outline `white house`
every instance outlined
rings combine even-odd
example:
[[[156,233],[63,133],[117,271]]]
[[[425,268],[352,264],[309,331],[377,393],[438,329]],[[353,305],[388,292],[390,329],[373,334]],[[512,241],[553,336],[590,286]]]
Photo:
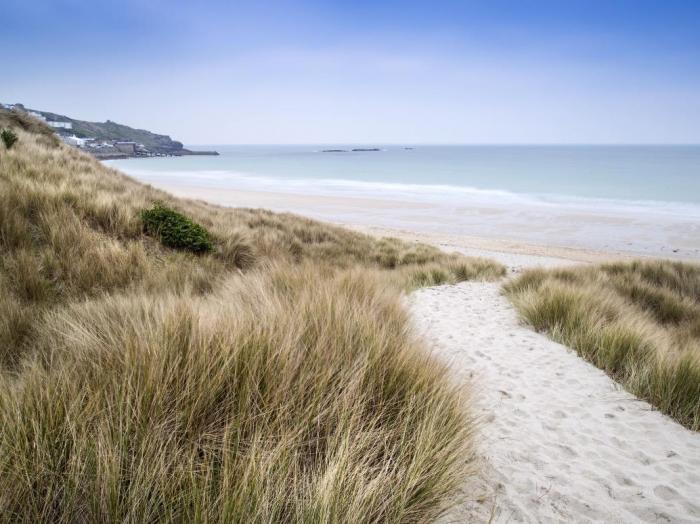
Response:
[[[37,112],[33,111],[29,111],[28,114],[35,118],[36,118],[45,122],[46,122],[47,119],[41,114]]]
[[[70,122],[50,121],[47,121],[47,123],[50,127],[57,128],[68,129],[72,129],[72,123]]]
[[[70,145],[77,147],[84,147],[87,141],[87,139],[80,138],[74,135],[70,136],[64,137],[61,137],[64,142],[69,145]]]

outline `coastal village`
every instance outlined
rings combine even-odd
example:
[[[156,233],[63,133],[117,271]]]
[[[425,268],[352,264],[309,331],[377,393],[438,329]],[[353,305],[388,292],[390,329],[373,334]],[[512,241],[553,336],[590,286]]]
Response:
[[[130,158],[137,157],[155,157],[197,155],[218,155],[216,151],[193,151],[185,149],[182,143],[172,140],[169,136],[156,134],[109,121],[101,123],[76,120],[65,116],[26,108],[22,103],[10,104],[0,103],[0,107],[12,111],[21,111],[43,122],[54,130],[56,134],[64,143],[84,151],[101,160]]]

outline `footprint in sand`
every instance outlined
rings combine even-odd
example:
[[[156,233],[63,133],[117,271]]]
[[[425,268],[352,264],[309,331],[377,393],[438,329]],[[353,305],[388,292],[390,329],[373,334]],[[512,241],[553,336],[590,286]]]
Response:
[[[565,455],[571,458],[573,458],[578,457],[578,453],[571,448],[571,447],[564,445],[558,444],[557,447],[564,452]]]
[[[675,490],[667,486],[663,485],[659,485],[654,488],[654,494],[661,499],[666,501],[671,500],[677,498],[678,494]]]

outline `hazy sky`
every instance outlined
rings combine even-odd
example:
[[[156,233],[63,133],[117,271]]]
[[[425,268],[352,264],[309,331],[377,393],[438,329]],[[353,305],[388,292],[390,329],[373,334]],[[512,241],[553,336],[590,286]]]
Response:
[[[88,1],[82,0],[3,0],[0,9],[0,100],[98,121],[107,119],[168,134],[189,144],[254,143],[700,143],[700,0],[682,2],[663,0],[442,1],[430,0],[320,2],[310,1],[250,2],[155,0]]]

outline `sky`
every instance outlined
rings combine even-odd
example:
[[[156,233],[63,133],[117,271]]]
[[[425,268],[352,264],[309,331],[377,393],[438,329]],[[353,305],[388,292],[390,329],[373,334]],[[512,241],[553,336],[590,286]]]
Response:
[[[700,143],[700,1],[628,0],[352,1],[320,2],[312,0],[266,2],[155,0],[90,1],[80,0],[3,0],[0,12],[0,47],[2,54],[0,101],[95,121],[110,120],[167,134],[188,144],[355,143],[359,144],[486,143]]]

